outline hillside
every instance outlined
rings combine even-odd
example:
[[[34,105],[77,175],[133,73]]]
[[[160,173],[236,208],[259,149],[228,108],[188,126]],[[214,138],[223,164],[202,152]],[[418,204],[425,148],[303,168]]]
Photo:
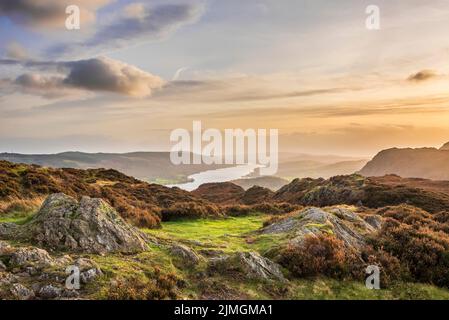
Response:
[[[394,175],[389,175],[381,177],[371,177],[367,178],[356,174],[344,176],[336,176],[329,179],[314,179],[310,178],[296,179],[275,192],[259,187],[254,187],[246,191],[242,188],[231,183],[219,183],[203,185],[192,193],[218,205],[229,204],[239,204],[268,203],[272,206],[282,204],[306,206],[327,206],[345,204],[376,208],[406,203],[434,213],[445,211],[449,208],[449,181],[435,181],[423,179],[402,178]],[[256,199],[255,203],[246,199]]]
[[[256,186],[246,190],[232,183],[205,184],[192,193],[143,182],[114,170],[96,169],[54,169],[0,161],[0,299],[44,300],[55,299],[115,299],[119,300],[200,299],[406,299],[449,298],[448,232],[449,182],[401,178],[395,175],[369,179],[359,175],[339,176],[328,179],[296,179],[276,192]],[[380,269],[382,290],[368,290],[364,285],[367,265],[376,265]],[[81,285],[79,290],[70,289],[62,283],[69,265],[80,268]]]
[[[449,180],[449,151],[446,145],[439,149],[433,148],[420,148],[414,149],[410,148],[402,149],[395,148],[384,150],[380,152],[360,170],[360,174],[367,176],[382,176],[388,174],[394,174],[408,178],[410,177],[437,180]]]
[[[125,218],[139,226],[156,227],[160,225],[161,220],[168,220],[175,216],[195,216],[218,215],[219,211],[217,207],[206,201],[196,197],[192,194],[177,188],[169,188],[155,184],[150,184],[125,175],[112,169],[90,169],[86,170],[65,168],[61,169],[46,168],[35,165],[16,164],[0,160],[0,211],[7,211],[11,208],[39,204],[39,200],[53,193],[63,193],[78,199],[84,196],[96,197],[105,199]]]
[[[141,180],[163,184],[171,184],[185,182],[189,175],[206,170],[210,170],[225,167],[214,165],[209,166],[203,165],[173,165],[170,160],[170,152],[137,152],[120,154],[112,153],[94,153],[96,154],[77,152],[63,152],[65,153],[42,155],[30,155],[7,153],[0,153],[0,160],[10,161],[15,163],[34,164],[45,167],[60,168],[93,169],[103,168],[116,170]]]

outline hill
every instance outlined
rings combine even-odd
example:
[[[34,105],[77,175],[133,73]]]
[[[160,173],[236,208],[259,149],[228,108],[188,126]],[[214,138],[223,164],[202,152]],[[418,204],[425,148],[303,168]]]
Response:
[[[225,167],[216,165],[209,166],[203,165],[175,165],[170,162],[170,152],[137,152],[120,154],[114,153],[100,153],[64,152],[65,153],[41,155],[30,155],[7,153],[0,153],[0,160],[3,160],[16,163],[33,164],[39,165],[44,167],[61,168],[92,169],[104,168],[117,170],[131,176],[144,181],[165,184],[171,184],[185,182],[189,175],[203,171]]]
[[[449,208],[449,181],[435,181],[423,179],[402,178],[394,175],[389,175],[381,177],[371,177],[367,178],[356,174],[343,176],[337,176],[327,179],[314,179],[310,178],[296,179],[275,192],[259,187],[254,187],[246,191],[241,187],[228,182],[202,185],[192,194],[219,205],[228,204],[239,204],[243,205],[259,203],[268,203],[272,206],[283,204],[306,206],[317,206],[321,207],[341,204],[362,206],[370,208],[375,208],[403,204],[408,204],[433,213],[445,211]]]
[[[168,188],[160,185],[146,183],[111,169],[90,169],[86,170],[66,168],[60,169],[47,168],[34,165],[16,164],[5,161],[0,161],[0,211],[10,211],[16,206],[20,207],[29,206],[33,209],[36,205],[40,205],[39,200],[53,193],[62,193],[80,200],[84,196],[96,198],[102,198],[107,201],[126,219],[139,226],[156,227],[160,225],[161,220],[169,220],[175,216],[194,216],[219,215],[219,209],[210,203],[186,191],[176,188]]]
[[[365,176],[382,176],[388,174],[394,174],[408,178],[422,178],[436,180],[449,180],[449,155],[448,144],[445,144],[442,148],[438,149],[434,148],[416,148],[418,149],[408,148],[402,149],[394,148],[381,151],[358,172]]]
[[[248,178],[244,179],[240,179],[231,181],[233,183],[241,187],[246,190],[247,190],[255,186],[266,188],[275,191],[279,189],[285,185],[289,183],[289,181],[285,179],[274,176],[261,176],[263,177]]]

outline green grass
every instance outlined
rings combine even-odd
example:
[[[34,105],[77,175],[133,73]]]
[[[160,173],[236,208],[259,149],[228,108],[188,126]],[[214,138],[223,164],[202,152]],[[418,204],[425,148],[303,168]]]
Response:
[[[267,237],[263,238],[255,237],[251,233],[261,228],[266,217],[263,215],[252,215],[243,217],[233,217],[217,219],[179,220],[162,223],[162,229],[150,230],[144,230],[147,232],[162,239],[173,240],[188,242],[193,247],[199,247],[217,249],[227,252],[255,250],[267,247],[269,241]]]
[[[433,300],[449,299],[449,290],[440,288],[431,285],[412,283],[399,283],[391,285],[388,289],[372,290],[366,288],[364,282],[347,281],[343,281],[325,278],[319,278],[321,279],[309,280],[298,279],[291,282],[291,288],[290,299],[311,300],[309,299],[320,300],[387,300],[406,300],[435,299]]]
[[[30,221],[34,215],[36,211],[18,211],[16,212],[12,212],[1,214],[0,215],[0,223],[16,223],[14,224],[22,225]]]

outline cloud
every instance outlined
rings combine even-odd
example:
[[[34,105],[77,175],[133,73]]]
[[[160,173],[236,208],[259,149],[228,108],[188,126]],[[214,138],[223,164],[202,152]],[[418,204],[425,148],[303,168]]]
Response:
[[[64,84],[78,88],[86,89],[92,91],[106,91],[133,96],[141,97],[150,95],[154,89],[160,88],[164,85],[164,81],[160,78],[144,71],[134,66],[115,60],[107,58],[94,58],[96,59],[83,60],[74,62],[70,62],[65,64],[70,70],[69,75],[64,80]]]
[[[163,100],[174,101],[172,100],[185,101],[191,101],[200,103],[221,102],[240,102],[263,101],[283,99],[289,99],[310,97],[331,94],[336,94],[358,90],[358,88],[348,87],[343,87],[321,88],[306,90],[298,90],[283,88],[276,88],[272,82],[265,82],[262,78],[245,76],[245,77],[230,78],[218,80],[173,80],[167,83],[164,87],[155,97]],[[178,70],[174,78],[178,75]]]
[[[408,81],[415,82],[423,82],[434,78],[438,76],[438,75],[435,71],[431,70],[422,70],[418,72],[409,76],[408,79]]]
[[[6,50],[6,57],[10,59],[23,60],[27,59],[29,57],[28,53],[25,48],[18,43],[16,42],[12,42],[7,45]]]
[[[23,62],[15,60],[0,60],[0,64],[17,64],[27,68],[36,68],[40,70],[44,69],[59,73],[56,75],[32,72],[23,74],[13,81],[9,81],[10,84],[17,87],[22,91],[28,93],[41,95],[45,97],[52,97],[58,94],[60,95],[71,90],[83,90],[97,92],[110,92],[128,96],[139,97],[150,96],[154,90],[161,88],[165,82],[160,78],[131,65],[112,59],[104,57],[91,59],[65,62]]]
[[[21,25],[29,27],[60,28],[65,28],[65,21],[67,17],[66,8],[70,5],[76,5],[80,8],[83,24],[87,24],[93,22],[95,19],[95,11],[110,2],[111,0],[32,0],[2,0],[0,3],[0,16],[5,16],[15,23]]]
[[[186,24],[194,22],[202,13],[202,7],[191,3],[187,4],[167,4],[149,7],[139,3],[130,5],[124,8],[124,14],[116,18],[110,23],[97,28],[97,32],[85,41],[74,44],[59,45],[49,49],[49,53],[55,55],[73,54],[73,52],[99,51],[120,48],[135,44],[135,42],[144,42],[149,40],[160,39]]]

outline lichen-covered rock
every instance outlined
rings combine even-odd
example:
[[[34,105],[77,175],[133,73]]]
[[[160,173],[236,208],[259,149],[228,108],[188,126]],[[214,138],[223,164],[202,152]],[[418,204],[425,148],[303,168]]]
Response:
[[[18,228],[19,227],[15,224],[11,223],[0,223],[0,239],[7,239],[13,235]]]
[[[285,233],[289,235],[290,243],[297,245],[301,244],[306,235],[331,234],[343,241],[346,246],[358,250],[365,242],[366,235],[374,233],[376,229],[355,213],[344,207],[337,207],[324,209],[320,208],[310,207],[293,216],[272,224],[262,229],[261,232],[267,234],[274,234]]]
[[[35,266],[44,267],[51,266],[54,264],[53,260],[46,250],[32,247],[27,248],[14,248],[10,256],[9,261],[9,265],[13,267],[21,267],[19,268],[30,266]]]
[[[170,253],[176,257],[178,257],[187,265],[192,266],[196,265],[200,262],[200,258],[193,250],[186,246],[179,244],[175,244],[170,247]]]
[[[377,215],[368,215],[364,217],[364,220],[370,225],[377,230],[380,230],[382,227],[382,222],[383,224],[382,217],[381,217]]]
[[[0,287],[9,285],[10,284],[16,281],[16,276],[10,273],[6,272],[1,272],[0,270]]]
[[[96,268],[93,268],[86,271],[80,273],[80,279],[83,284],[87,284],[93,282],[95,279],[103,274],[100,269]]]
[[[239,252],[232,255],[210,259],[209,272],[232,275],[236,273],[248,279],[257,280],[267,280],[286,281],[280,269],[279,265],[255,252]]]
[[[35,296],[34,292],[23,285],[19,283],[15,283],[11,286],[10,291],[11,293],[14,298],[20,300],[29,300],[34,298]]]
[[[113,208],[101,199],[92,199],[84,196],[79,203],[74,199],[64,194],[53,194],[46,199],[38,213],[30,222],[16,230],[14,237],[15,239],[28,241],[36,245],[55,250],[103,254],[109,252],[133,253],[145,250],[147,248],[145,235],[122,219]]]
[[[56,287],[52,285],[46,285],[39,290],[38,294],[40,298],[48,300],[51,299],[55,299],[61,297],[63,290],[60,288]]]

